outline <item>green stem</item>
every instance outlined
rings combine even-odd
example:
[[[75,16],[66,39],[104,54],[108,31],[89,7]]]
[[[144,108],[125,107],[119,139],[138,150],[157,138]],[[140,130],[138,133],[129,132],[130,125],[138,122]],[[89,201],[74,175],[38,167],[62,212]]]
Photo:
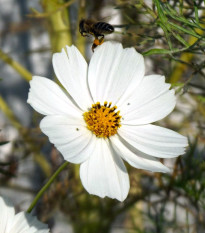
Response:
[[[41,189],[37,194],[36,197],[35,197],[27,211],[29,213],[30,213],[36,204],[43,194],[49,187],[58,175],[68,164],[67,160],[66,162],[63,163],[51,177],[48,181]]]
[[[30,81],[32,78],[32,74],[27,70],[20,64],[16,61],[14,60],[1,50],[0,51],[0,59],[2,60],[9,65],[19,73],[26,81]]]
[[[50,36],[52,50],[53,54],[55,52],[60,52],[66,45],[70,46],[72,44],[72,40],[69,25],[69,12],[66,7],[66,6],[60,3],[62,1],[56,0],[51,0],[53,1],[47,0],[42,0],[41,3],[45,14],[47,15],[48,29]],[[74,2],[72,1],[68,1],[72,3]],[[61,9],[60,11],[57,9]]]

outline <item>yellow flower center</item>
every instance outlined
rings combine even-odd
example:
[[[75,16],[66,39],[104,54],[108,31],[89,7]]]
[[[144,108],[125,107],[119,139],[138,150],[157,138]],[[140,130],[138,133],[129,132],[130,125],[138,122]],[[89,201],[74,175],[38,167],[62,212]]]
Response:
[[[111,103],[104,102],[104,105],[100,105],[100,102],[96,102],[98,103],[92,105],[92,107],[89,111],[84,113],[83,116],[89,130],[93,132],[97,137],[102,137],[107,138],[111,136],[116,134],[119,127],[121,126],[120,123],[121,116],[119,115],[120,111],[116,112],[117,106],[111,107]]]

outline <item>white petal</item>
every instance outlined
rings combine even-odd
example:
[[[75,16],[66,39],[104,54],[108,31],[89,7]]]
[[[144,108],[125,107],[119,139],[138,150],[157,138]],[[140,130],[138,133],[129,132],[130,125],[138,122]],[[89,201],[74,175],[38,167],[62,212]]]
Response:
[[[138,150],[147,154],[153,156],[161,158],[169,158],[176,157],[185,153],[185,148],[187,145],[187,138],[171,130],[157,126],[153,125],[132,126],[126,125],[122,125],[122,126],[118,131],[119,135],[128,143]]]
[[[87,108],[91,106],[93,102],[92,101],[89,92],[87,84],[87,64],[85,60],[81,54],[75,46],[71,46],[71,47],[66,46],[66,52],[63,48],[61,53],[55,53],[53,56],[53,65],[56,76],[77,104],[82,110],[87,110]]]
[[[7,198],[4,198],[0,197],[0,233],[48,233],[49,231],[46,224],[44,224],[38,221],[37,218],[27,213],[23,212],[21,212],[16,215],[15,216],[15,212],[14,208],[11,203]]]
[[[136,52],[134,48],[123,49],[121,43],[116,43],[106,42],[94,51],[95,52],[91,59],[89,66],[88,77],[88,81],[90,89],[94,102],[104,103],[104,101],[112,102],[114,106],[119,100],[122,96],[126,94],[128,88],[132,87],[131,89],[137,86],[141,81],[144,75],[144,60],[142,55]]]
[[[9,228],[10,228],[14,218],[15,212],[15,211],[9,200],[6,198],[4,198],[0,197],[0,231],[1,233],[8,232]]]
[[[174,94],[174,90],[169,90],[170,84],[165,83],[165,77],[158,75],[151,75],[149,76],[145,76],[144,78],[133,94],[128,98],[124,102],[121,106],[119,106],[120,113],[123,117],[123,124],[136,125],[151,123],[161,119],[168,115],[174,108],[176,103],[176,99]]]
[[[49,231],[46,224],[44,224],[37,220],[37,218],[29,214],[24,212],[21,212],[17,214],[14,219],[12,228],[10,230],[8,233],[35,233],[39,232],[44,233],[48,233]]]
[[[90,132],[87,128],[83,119],[72,119],[66,116],[56,115],[51,116],[47,116],[41,121],[40,126],[42,132],[48,136],[50,140],[62,154],[65,160],[75,163],[81,163],[87,159],[90,155],[93,149],[93,143],[95,143],[95,135]]]
[[[96,145],[95,149],[88,160],[81,164],[80,169],[80,177],[83,185],[88,192],[95,195],[99,196],[103,198],[107,196],[111,198],[115,198],[122,201],[126,198],[129,190],[129,178],[125,167],[120,157],[118,156],[110,149],[108,141],[104,139],[98,138],[96,141]]]
[[[82,114],[80,110],[74,105],[68,97],[58,85],[54,82],[46,78],[34,76],[32,80],[30,82],[30,89],[27,102],[37,111],[42,114],[46,115],[61,114],[66,114],[70,116],[77,117],[78,115],[78,117]]]
[[[139,152],[134,153],[128,145],[127,146],[121,142],[120,138],[116,135],[110,138],[113,147],[117,154],[118,154],[132,166],[136,168],[148,170],[154,172],[170,172],[170,170],[160,162],[156,159],[143,153]]]

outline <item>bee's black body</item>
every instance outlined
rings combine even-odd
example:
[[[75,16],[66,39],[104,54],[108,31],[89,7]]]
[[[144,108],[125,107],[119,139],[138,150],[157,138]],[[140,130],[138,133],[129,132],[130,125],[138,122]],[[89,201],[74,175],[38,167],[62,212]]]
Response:
[[[103,34],[109,34],[114,32],[114,30],[113,26],[107,23],[103,22],[98,22],[93,25],[94,32],[96,36],[103,36]]]
[[[100,36],[104,38],[104,34],[109,34],[113,32],[114,32],[114,27],[111,25],[105,22],[94,22],[96,21],[82,19],[80,22],[79,26],[79,30],[82,36],[88,36],[88,34],[90,34],[94,36],[96,38],[100,37]]]
[[[92,50],[94,53],[94,50],[97,46],[102,44],[104,41],[104,34],[109,34],[113,32],[114,32],[114,27],[111,25],[105,22],[96,22],[92,20],[84,19],[82,19],[79,24],[79,32],[80,32],[82,36],[87,37],[89,36],[89,34],[94,36],[95,38],[95,39],[92,46]]]

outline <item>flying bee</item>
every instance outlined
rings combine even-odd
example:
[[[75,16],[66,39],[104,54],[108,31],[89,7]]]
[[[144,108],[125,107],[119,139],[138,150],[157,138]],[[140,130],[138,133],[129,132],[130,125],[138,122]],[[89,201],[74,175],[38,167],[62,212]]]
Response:
[[[102,44],[104,41],[104,35],[113,33],[114,31],[114,27],[111,25],[105,22],[98,22],[91,20],[86,19],[82,19],[79,24],[79,32],[80,32],[82,36],[86,37],[90,37],[88,36],[91,35],[95,37],[94,42],[93,40],[92,50],[94,53],[94,50],[97,46]]]
[[[110,34],[114,32],[114,27],[111,25],[105,22],[96,22],[92,20],[88,20],[82,19],[79,24],[79,30],[82,36],[88,36],[88,34],[90,34],[98,38],[99,37],[100,37],[104,38],[104,34]]]

